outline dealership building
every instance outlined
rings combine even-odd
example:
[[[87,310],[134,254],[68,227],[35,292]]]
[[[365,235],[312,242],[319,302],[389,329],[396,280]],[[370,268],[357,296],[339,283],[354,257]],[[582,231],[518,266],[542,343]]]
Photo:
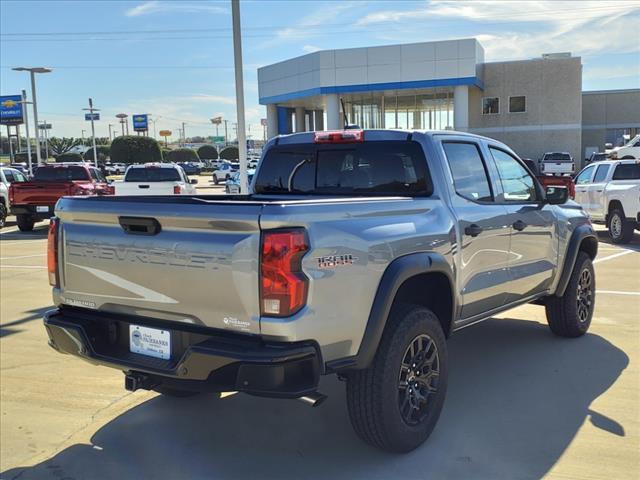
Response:
[[[356,124],[363,128],[452,129],[480,134],[505,142],[523,157],[538,159],[546,151],[568,151],[579,161],[594,151],[603,151],[607,142],[617,146],[640,132],[640,90],[582,91],[582,59],[567,53],[544,54],[539,58],[517,61],[485,62],[483,47],[475,38],[457,40],[320,51],[260,68],[258,74],[260,104],[266,105],[268,136],[304,131],[341,129],[346,115],[349,124]]]

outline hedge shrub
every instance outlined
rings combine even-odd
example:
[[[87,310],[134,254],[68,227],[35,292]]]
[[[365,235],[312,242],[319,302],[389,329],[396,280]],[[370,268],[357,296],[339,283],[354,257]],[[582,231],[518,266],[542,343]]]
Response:
[[[103,162],[109,157],[110,153],[110,145],[96,145],[96,149],[98,157],[98,161]],[[84,160],[93,162],[94,158],[93,157],[93,149],[91,146],[84,154]]]
[[[162,161],[160,147],[157,141],[151,137],[137,136],[119,136],[114,139],[110,148],[110,158],[113,163],[123,163],[128,164],[154,162],[158,162]]]
[[[199,161],[199,157],[195,150],[187,148],[178,148],[180,149],[171,150],[165,157],[165,161],[174,162],[176,163],[181,162],[195,162]]]
[[[67,152],[56,157],[56,162],[83,162],[83,157],[81,154],[77,153]]]
[[[239,159],[239,151],[237,147],[231,146],[224,149],[220,152],[220,158],[224,160],[235,160]]]
[[[210,145],[203,145],[198,148],[197,152],[200,159],[207,160],[214,160],[218,159],[218,151],[214,146]]]

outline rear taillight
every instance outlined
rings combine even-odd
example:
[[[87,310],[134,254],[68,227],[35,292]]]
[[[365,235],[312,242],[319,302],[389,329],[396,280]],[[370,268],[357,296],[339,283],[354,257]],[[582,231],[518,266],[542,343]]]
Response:
[[[58,287],[59,285],[58,256],[58,238],[59,218],[53,217],[50,222],[48,233],[47,252],[47,263],[49,282],[51,286]]]
[[[14,201],[15,197],[14,190],[13,186],[10,186],[9,189],[9,203],[11,204],[15,203]]]
[[[175,185],[173,189],[173,193],[176,195],[182,194],[181,193],[181,187],[179,185]]]
[[[315,143],[325,144],[348,143],[359,143],[364,142],[364,130],[338,130],[336,131],[320,131],[315,133],[315,137],[314,139]]]
[[[260,277],[261,287],[261,315],[268,316],[284,317],[292,315],[301,309],[306,303],[308,284],[308,279],[302,271],[302,258],[309,249],[305,229],[288,229],[284,230],[265,231],[262,236],[262,248]]]

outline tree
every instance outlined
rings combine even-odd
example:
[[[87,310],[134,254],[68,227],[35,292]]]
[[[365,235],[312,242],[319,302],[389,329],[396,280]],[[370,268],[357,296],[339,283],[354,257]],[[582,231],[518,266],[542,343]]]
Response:
[[[137,136],[120,136],[115,138],[111,144],[110,151],[111,162],[128,164],[154,162],[159,162],[162,160],[160,147],[157,141],[151,137]]]
[[[214,146],[210,145],[204,145],[199,147],[197,151],[199,158],[205,160],[214,160],[218,159],[218,151]]]
[[[69,152],[56,156],[56,162],[82,162],[83,158],[81,154],[77,153],[71,153]]]
[[[239,151],[237,147],[235,147],[231,146],[224,149],[220,152],[220,158],[224,160],[235,160],[239,159]]]
[[[61,138],[55,137],[49,138],[49,147],[54,156],[62,155],[68,152],[77,146],[82,144],[82,141],[83,140],[71,137],[69,138],[65,137]]]
[[[104,162],[110,155],[110,145],[97,145],[96,148],[97,153],[99,162]],[[93,153],[93,149],[91,146],[84,154],[84,160],[93,162],[94,158]]]
[[[178,163],[179,162],[195,162],[199,161],[199,157],[195,150],[187,148],[181,148],[170,151],[165,157],[166,161]]]

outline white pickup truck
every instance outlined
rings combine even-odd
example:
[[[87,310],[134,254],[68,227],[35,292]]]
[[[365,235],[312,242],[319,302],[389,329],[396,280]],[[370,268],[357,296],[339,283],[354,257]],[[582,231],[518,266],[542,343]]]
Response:
[[[550,175],[548,174],[559,175],[571,174],[575,173],[575,163],[569,152],[546,152],[540,160],[540,173],[544,175]]]
[[[634,160],[611,160],[594,163],[584,168],[577,176],[575,181],[576,185],[575,201],[582,205],[593,221],[606,223],[614,243],[629,243],[633,237],[634,230],[640,230],[640,161]]]
[[[178,165],[167,163],[148,163],[146,164],[132,165],[127,170],[123,181],[114,182],[115,194],[120,196],[127,195],[196,195],[196,189],[197,179],[190,180],[182,168]]]
[[[610,154],[610,158],[615,159],[640,159],[640,134],[637,135],[623,146],[617,147],[611,150]]]

